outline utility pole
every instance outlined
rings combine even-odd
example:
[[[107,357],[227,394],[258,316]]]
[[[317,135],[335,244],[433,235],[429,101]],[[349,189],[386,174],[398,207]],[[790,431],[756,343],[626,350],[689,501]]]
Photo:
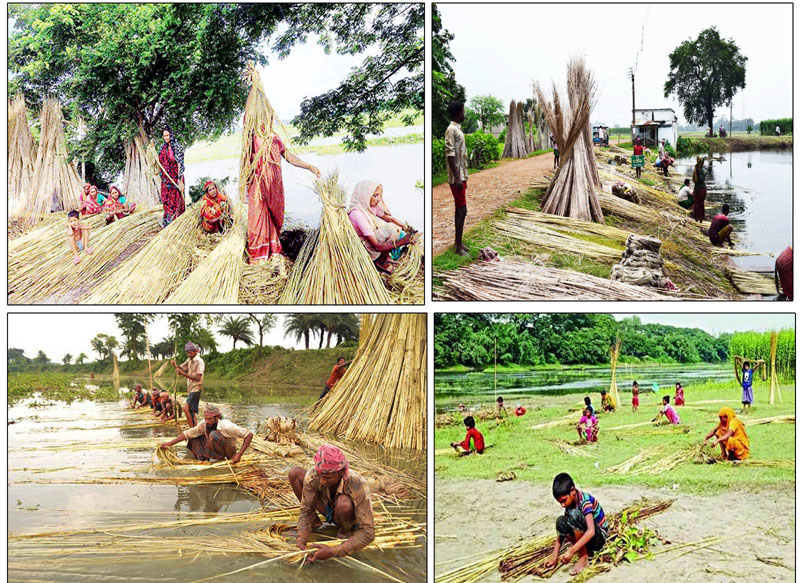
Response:
[[[729,137],[732,136],[732,110],[733,112],[732,103],[732,99],[731,97],[730,106],[730,110],[729,131],[728,133]]]
[[[632,112],[631,133],[632,143],[635,139],[635,74],[633,68],[629,68],[629,75],[631,79],[632,85]]]

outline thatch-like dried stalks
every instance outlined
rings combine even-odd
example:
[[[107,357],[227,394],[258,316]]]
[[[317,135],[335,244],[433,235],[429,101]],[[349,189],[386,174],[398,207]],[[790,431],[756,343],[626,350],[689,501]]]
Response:
[[[617,261],[622,254],[621,250],[582,239],[578,239],[552,229],[538,225],[536,222],[510,215],[505,219],[495,222],[492,227],[500,234],[541,247],[562,252],[566,252],[602,260]]]
[[[401,258],[396,268],[389,277],[387,282],[390,290],[396,297],[396,304],[424,304],[424,240],[420,232],[413,236],[413,243],[408,246],[407,251]]]
[[[434,291],[434,297],[438,300],[465,301],[499,301],[569,299],[617,301],[648,300],[669,300],[671,296],[641,287],[608,280],[582,273],[537,266],[529,263],[509,260],[503,262],[474,264],[451,271],[437,272],[433,276],[442,279],[442,286]]]
[[[528,141],[525,135],[523,119],[523,107],[520,101],[519,105],[515,100],[511,100],[509,108],[508,122],[505,142],[502,154],[502,158],[525,158],[529,155]]]
[[[239,291],[239,303],[265,305],[278,303],[291,273],[292,265],[291,261],[282,255],[273,255],[266,261],[258,262],[254,264],[245,264],[242,269]]]
[[[621,402],[619,396],[618,388],[616,380],[616,371],[619,358],[621,351],[621,346],[622,342],[618,335],[615,342],[610,348],[611,372],[610,393],[616,407],[621,407]]]
[[[548,124],[552,129],[560,153],[559,164],[553,179],[548,188],[543,203],[542,212],[604,223],[603,214],[594,188],[600,186],[589,127],[591,113],[596,101],[596,83],[581,58],[572,58],[567,67],[567,94],[570,110],[564,111],[563,100],[554,86],[552,103],[548,102],[544,89],[537,83],[533,84],[537,99],[542,106]]]
[[[338,172],[316,181],[315,190],[322,203],[322,214],[319,229],[308,237],[295,263],[286,286],[279,301],[283,304],[390,304],[392,299],[351,223],[346,211],[347,194],[338,182]]]
[[[608,225],[539,212],[523,208],[510,207],[504,210],[508,217],[517,221],[523,221],[567,233],[579,233],[589,235],[596,235],[613,241],[623,246],[631,232]]]
[[[141,206],[153,207],[160,204],[160,194],[161,182],[157,162],[157,155],[153,142],[149,140],[141,124],[138,133],[125,145],[126,159],[122,189],[129,203],[135,203]]]
[[[247,223],[245,204],[238,204],[238,210],[234,210],[235,218],[234,224],[227,231],[221,241],[205,259],[200,263],[164,302],[170,304],[237,304],[239,297],[246,243]]]
[[[729,273],[731,281],[737,289],[743,294],[777,295],[774,278],[768,275],[759,273],[741,271],[737,269],[730,269]]]
[[[25,102],[23,94],[19,92],[8,104],[8,149],[7,153],[8,171],[8,200],[15,214],[19,210],[18,206],[23,199],[30,195],[30,190],[34,172],[34,164],[37,154],[36,145],[29,127]]]
[[[82,254],[82,261],[76,265],[71,260],[72,255],[66,240],[66,215],[61,221],[36,229],[14,241],[9,247],[8,272],[8,284],[9,302],[17,304],[41,303],[51,301],[76,301],[79,294],[84,294],[105,277],[108,272],[116,266],[132,246],[140,244],[158,230],[158,209],[138,209],[134,214],[105,226],[103,216],[86,217],[81,221],[91,228],[89,243],[94,251],[91,255]]]
[[[426,319],[424,314],[380,314],[375,316],[367,337],[346,374],[335,386],[312,410],[309,426],[312,430],[339,435],[346,438],[378,443],[387,447],[422,449],[426,448]]]
[[[193,249],[201,243],[203,235],[199,225],[200,205],[195,204],[189,207],[185,213],[172,222],[135,254],[121,265],[87,296],[82,299],[80,303],[99,304],[161,304],[180,284],[188,275],[191,266]]]
[[[31,226],[52,212],[63,210],[73,210],[78,207],[82,184],[74,167],[69,163],[67,145],[64,133],[64,120],[59,103],[53,99],[45,99],[42,108],[40,120],[41,134],[29,193],[21,200],[19,217]]]

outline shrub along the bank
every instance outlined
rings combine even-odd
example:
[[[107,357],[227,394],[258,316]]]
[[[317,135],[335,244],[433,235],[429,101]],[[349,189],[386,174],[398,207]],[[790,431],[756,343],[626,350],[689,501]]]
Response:
[[[781,135],[793,134],[793,118],[782,118],[778,119],[764,120],[760,122],[760,135],[770,136],[775,135],[775,128],[780,126]]]
[[[480,161],[481,165],[498,160],[500,156],[499,142],[494,136],[479,131],[465,135],[465,143],[467,151],[468,165],[471,168],[475,167],[474,163],[475,159],[474,153],[477,147],[480,151]],[[442,174],[447,172],[444,139],[432,140],[432,168],[433,174]]]

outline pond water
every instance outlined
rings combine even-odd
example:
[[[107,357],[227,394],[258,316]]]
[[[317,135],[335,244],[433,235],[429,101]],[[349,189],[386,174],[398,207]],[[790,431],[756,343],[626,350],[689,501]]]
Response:
[[[549,394],[596,393],[609,386],[611,372],[609,366],[597,367],[587,367],[581,368],[537,370],[525,372],[497,374],[497,392],[511,402],[516,397]],[[669,365],[627,366],[621,363],[617,369],[617,381],[619,389],[627,391],[635,379],[644,390],[649,390],[655,382],[661,387],[674,387],[674,383],[680,381],[689,391],[692,384],[730,381],[734,375],[730,365],[699,365],[691,366]],[[435,377],[435,395],[438,403],[460,400],[466,402],[485,401],[487,396],[494,395],[494,372],[442,373],[436,372]]]
[[[415,186],[424,180],[424,144],[420,143],[369,147],[363,153],[347,153],[328,155],[320,155],[309,153],[298,155],[301,159],[319,168],[323,174],[338,169],[340,182],[349,195],[357,183],[365,178],[382,183],[384,190],[384,198],[393,215],[407,221],[419,230],[424,229],[424,190]],[[305,170],[297,168],[283,161],[282,165],[285,191],[285,209],[288,222],[299,222],[312,227],[318,224],[321,212],[321,204],[313,189],[313,175]],[[229,195],[238,193],[239,158],[231,158],[186,165],[186,183],[192,186],[200,177],[212,175],[218,178],[231,177],[225,189]]]
[[[715,160],[709,168],[707,160],[707,214],[713,216],[710,207],[716,212],[725,203],[729,204],[731,211],[729,216],[734,227],[734,238],[739,242],[738,248],[750,251],[774,253],[775,257],[764,256],[736,257],[732,260],[739,266],[749,270],[772,271],[776,256],[792,243],[792,173],[793,155],[791,149],[783,151],[749,151],[724,153],[721,161]],[[696,157],[678,159],[678,173],[691,178]]]
[[[142,522],[165,522],[189,518],[209,518],[230,513],[241,513],[269,506],[242,489],[216,485],[175,486],[136,483],[102,484],[69,484],[65,482],[111,476],[148,475],[153,451],[138,449],[93,449],[91,444],[154,438],[169,440],[177,434],[174,425],[145,428],[124,428],[125,424],[142,423],[150,416],[128,414],[126,407],[129,397],[118,402],[72,401],[48,401],[39,395],[8,406],[8,449],[8,528],[10,533],[102,528]],[[9,550],[9,577],[17,581],[54,581],[58,582],[132,580],[193,581],[243,568],[265,560],[260,555],[208,555],[185,557],[159,555],[146,560],[134,555],[114,555],[112,543],[108,553],[80,556],[79,551],[40,558],[14,553],[13,541]],[[222,409],[234,422],[252,430],[267,417],[277,415],[301,416],[302,410],[316,399],[318,390],[283,393],[261,386],[237,386],[232,383],[213,383],[204,389],[204,400],[229,403]],[[220,581],[305,581],[336,580],[360,582],[387,581],[383,576],[333,561],[301,568],[278,561],[224,578]],[[406,581],[423,582],[427,556],[423,548],[383,551],[362,551],[356,557],[372,566],[396,574],[399,567],[407,574]],[[425,455],[352,443],[362,454],[425,480]],[[268,526],[264,523],[242,523],[183,527],[179,530],[155,530],[168,546],[170,536],[220,537],[221,545],[226,535]],[[425,522],[426,502],[422,500],[407,503],[414,521]],[[86,448],[57,451],[42,448],[85,441]],[[41,548],[51,548],[59,542],[43,541]],[[134,536],[148,531],[133,531],[124,536]],[[185,450],[180,444],[176,448],[181,456]],[[235,394],[247,395],[233,402]]]

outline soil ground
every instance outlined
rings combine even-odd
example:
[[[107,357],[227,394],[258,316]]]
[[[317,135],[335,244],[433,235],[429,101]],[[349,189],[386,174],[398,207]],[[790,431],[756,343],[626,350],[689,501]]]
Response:
[[[679,556],[685,549],[655,555],[653,559],[621,564],[592,578],[592,582],[636,581],[646,583],[663,583],[664,579],[694,583],[710,583],[795,581],[795,505],[793,493],[767,489],[758,493],[736,492],[704,496],[682,494],[680,490],[609,486],[593,488],[587,485],[587,491],[598,498],[606,513],[615,513],[641,497],[656,499],[674,498],[675,502],[670,509],[642,522],[674,544],[698,541],[709,536],[736,536],[718,545]],[[553,498],[549,487],[520,480],[498,483],[491,480],[437,479],[435,483],[435,571],[437,576],[475,559],[456,560],[483,552],[508,547],[528,537],[554,532],[554,523],[561,510]],[[570,581],[567,567],[563,567],[550,579],[555,583]],[[778,560],[784,567],[759,561],[758,557]],[[501,581],[497,571],[486,581]],[[754,531],[744,537],[735,535]],[[534,581],[531,576],[522,581]]]
[[[465,232],[499,208],[516,199],[529,188],[531,183],[545,175],[553,166],[553,153],[546,153],[535,157],[504,162],[500,166],[478,172],[469,176],[467,194],[468,212],[465,223]],[[433,187],[433,255],[439,254],[453,244],[455,230],[454,225],[454,210],[453,199],[448,183]]]

